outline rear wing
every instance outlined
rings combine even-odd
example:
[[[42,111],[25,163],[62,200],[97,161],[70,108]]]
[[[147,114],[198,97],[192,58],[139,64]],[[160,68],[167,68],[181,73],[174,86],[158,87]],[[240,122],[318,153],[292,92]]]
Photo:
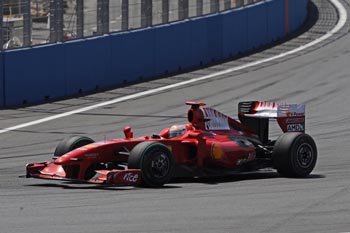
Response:
[[[246,102],[239,102],[239,113],[238,115],[241,122],[246,125],[253,129],[260,137],[262,141],[266,142],[268,139],[269,118],[276,119],[279,125],[283,132],[305,132],[305,104],[290,104],[273,102],[251,101]]]

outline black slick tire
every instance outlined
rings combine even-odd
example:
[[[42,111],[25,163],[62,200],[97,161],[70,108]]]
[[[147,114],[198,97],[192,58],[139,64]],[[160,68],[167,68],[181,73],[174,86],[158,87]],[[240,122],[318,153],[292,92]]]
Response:
[[[293,177],[300,178],[307,177],[311,173],[315,166],[317,159],[317,148],[315,143],[312,137],[307,134],[294,132],[288,132],[290,133],[285,133],[278,138],[275,144],[272,155],[273,162],[274,166],[281,175],[287,177]]]
[[[128,161],[128,168],[133,169],[141,169],[141,173],[142,181],[141,185],[145,187],[151,187],[155,188],[163,186],[166,183],[172,178],[173,172],[174,162],[173,157],[170,151],[167,146],[163,144],[158,142],[146,141],[138,144],[133,148],[130,154]]]
[[[59,143],[56,148],[54,153],[54,157],[59,157],[73,150],[86,145],[90,144],[94,142],[91,138],[83,136],[71,136],[67,138],[66,138]]]

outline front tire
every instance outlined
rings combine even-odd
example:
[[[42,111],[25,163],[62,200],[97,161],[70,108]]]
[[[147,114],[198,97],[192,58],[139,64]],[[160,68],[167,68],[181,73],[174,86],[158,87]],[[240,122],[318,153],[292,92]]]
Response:
[[[292,133],[285,133],[278,138],[275,144],[272,155],[274,166],[280,174],[286,177],[295,177],[300,178],[307,177],[311,173],[315,166],[317,159],[317,150],[316,145],[312,137],[306,134],[302,133],[290,132]]]
[[[71,136],[67,138],[66,138],[60,142],[56,148],[54,153],[54,157],[59,157],[73,150],[86,145],[95,142],[91,138],[83,136]]]
[[[134,147],[131,152],[128,161],[128,168],[133,169],[141,169],[142,185],[148,187],[161,187],[171,179],[173,173],[174,161],[171,153],[167,146],[161,143],[157,142],[141,142]]]

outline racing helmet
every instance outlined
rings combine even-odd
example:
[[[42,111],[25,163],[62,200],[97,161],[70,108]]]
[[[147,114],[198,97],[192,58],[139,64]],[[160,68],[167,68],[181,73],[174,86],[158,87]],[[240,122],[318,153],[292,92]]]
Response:
[[[187,130],[185,125],[174,125],[170,127],[169,132],[169,138],[172,138],[180,136],[184,134]]]

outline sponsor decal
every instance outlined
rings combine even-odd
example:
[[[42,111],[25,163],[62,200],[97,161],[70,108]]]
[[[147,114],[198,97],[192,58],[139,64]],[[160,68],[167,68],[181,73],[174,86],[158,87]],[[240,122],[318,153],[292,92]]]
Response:
[[[289,124],[291,125],[287,125],[287,131],[290,132],[297,132],[304,131],[304,125],[300,124]]]
[[[277,117],[293,117],[297,116],[301,117],[305,116],[305,105],[303,104],[285,104],[287,105],[282,105],[278,106],[277,113]]]
[[[287,119],[286,120],[287,125],[288,124],[292,124],[303,123],[305,122],[305,119],[303,118],[289,118]]]
[[[286,113],[287,117],[303,116],[304,116],[304,115],[303,111],[302,113],[298,112],[288,112]]]
[[[126,173],[123,178],[124,181],[132,183],[136,183],[138,181],[139,175],[137,174],[130,173]]]
[[[225,115],[213,109],[209,108],[203,108],[203,113],[205,118],[209,120],[206,123],[205,121],[205,126],[207,130],[229,130],[230,128],[228,122],[228,117]]]

